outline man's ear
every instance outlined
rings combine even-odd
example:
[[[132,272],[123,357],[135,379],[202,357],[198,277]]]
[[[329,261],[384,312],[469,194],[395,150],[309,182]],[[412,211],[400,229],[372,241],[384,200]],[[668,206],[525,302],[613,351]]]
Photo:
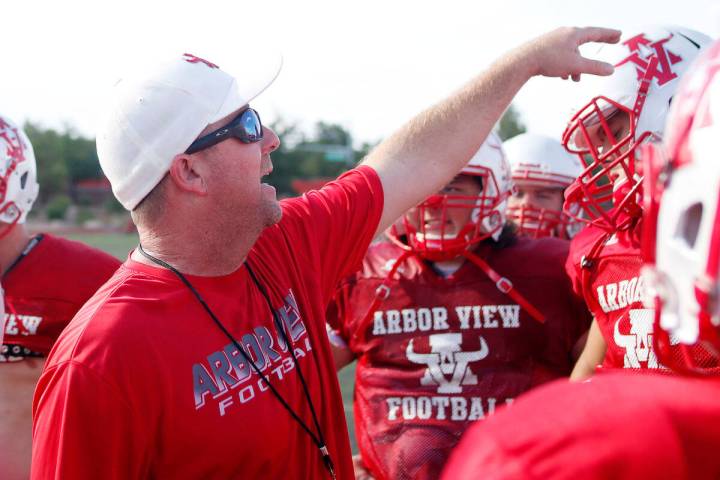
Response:
[[[207,195],[207,184],[203,174],[204,170],[199,156],[195,155],[189,155],[183,153],[175,156],[172,161],[169,172],[170,177],[175,186],[182,191],[190,193],[194,193],[202,196]]]

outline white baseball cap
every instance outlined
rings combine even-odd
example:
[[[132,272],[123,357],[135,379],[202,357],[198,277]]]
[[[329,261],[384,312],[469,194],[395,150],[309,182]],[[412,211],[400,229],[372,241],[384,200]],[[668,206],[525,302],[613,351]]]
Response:
[[[213,63],[190,54],[185,54],[156,63],[139,73],[120,80],[113,88],[111,104],[99,129],[96,140],[98,155],[103,172],[110,181],[114,195],[127,210],[133,210],[168,172],[173,158],[178,154],[184,152],[207,126],[223,118],[247,104],[261,93],[275,80],[281,68],[282,60],[279,54],[267,54],[243,62],[242,72],[235,76],[226,73]]]

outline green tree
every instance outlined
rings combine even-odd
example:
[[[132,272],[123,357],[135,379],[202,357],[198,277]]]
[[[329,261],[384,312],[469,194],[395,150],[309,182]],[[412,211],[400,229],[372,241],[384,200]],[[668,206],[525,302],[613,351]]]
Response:
[[[27,122],[23,127],[34,148],[40,187],[40,203],[46,203],[50,199],[58,195],[67,195],[70,185],[80,180],[102,178],[102,171],[99,164],[94,140],[78,135],[71,127],[66,127],[64,132],[59,132],[53,129],[41,127],[35,124]]]
[[[99,162],[96,151],[96,146],[94,141],[80,136],[74,136],[69,132],[64,135],[64,158],[70,179],[73,183],[79,180],[102,178],[103,174]]]
[[[294,179],[334,178],[355,164],[360,152],[356,152],[352,146],[352,136],[350,132],[340,125],[321,122],[316,123],[312,136],[308,136],[301,132],[295,124],[288,123],[281,118],[269,126],[283,139],[280,148],[272,154],[274,169],[269,178],[269,182],[276,186],[280,194],[285,196],[294,195],[291,185]]]
[[[500,138],[504,141],[522,133],[526,132],[526,128],[521,119],[520,120],[520,115],[516,108],[511,104],[500,119],[497,125],[497,131]]]
[[[320,121],[315,125],[315,131],[314,142],[320,144],[335,145],[352,146],[352,136],[349,131],[348,131],[341,126],[336,124],[330,124]]]
[[[67,192],[69,185],[69,174],[64,158],[64,140],[62,135],[51,129],[43,129],[32,123],[26,123],[23,127],[33,146],[36,159],[38,182],[40,186],[39,201],[44,204],[49,199]]]

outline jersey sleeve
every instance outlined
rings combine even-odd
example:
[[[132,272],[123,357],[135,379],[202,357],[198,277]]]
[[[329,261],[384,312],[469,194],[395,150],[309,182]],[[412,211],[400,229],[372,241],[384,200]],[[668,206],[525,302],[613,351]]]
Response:
[[[332,299],[329,303],[326,312],[326,321],[332,332],[338,336],[344,341],[346,345],[349,345],[351,336],[350,329],[351,317],[348,308],[348,299],[351,293],[352,278],[348,278],[342,281],[336,290]]]
[[[281,225],[288,241],[305,271],[313,271],[319,276],[321,289],[325,304],[330,300],[339,281],[360,267],[360,263],[378,227],[383,207],[383,192],[380,180],[376,172],[369,166],[361,166],[344,174],[318,191],[312,191],[299,198],[283,202],[283,218]]]
[[[35,480],[44,479],[95,479],[118,480],[132,478],[144,478],[148,475],[147,462],[143,462],[146,453],[154,449],[149,443],[146,425],[134,415],[122,392],[90,369],[81,364],[69,361],[53,367],[43,373],[37,386],[33,403],[33,442],[31,478]]]

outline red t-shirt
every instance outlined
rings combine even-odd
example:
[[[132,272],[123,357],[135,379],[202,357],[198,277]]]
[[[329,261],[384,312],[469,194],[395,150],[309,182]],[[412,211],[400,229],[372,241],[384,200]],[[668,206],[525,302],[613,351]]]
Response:
[[[583,383],[556,382],[528,393],[520,398],[510,407],[469,429],[451,456],[442,478],[452,480],[483,478],[498,479],[562,479],[573,480],[638,479],[720,479],[720,427],[720,379],[696,379],[654,374],[636,375],[621,371],[594,376],[591,381]]]
[[[4,345],[0,357],[0,363],[20,360],[26,356],[46,356],[57,338],[79,309],[112,275],[121,264],[117,259],[101,251],[77,242],[43,233],[41,240],[2,279],[5,296],[5,312]]]
[[[170,271],[128,260],[76,316],[52,351],[34,397],[33,454],[32,478],[113,479],[146,478],[190,479],[269,478],[329,478],[318,449],[216,325],[186,286]],[[265,230],[248,255],[248,261],[266,291],[293,344],[339,479],[354,478],[342,401],[325,328],[325,308],[339,280],[357,268],[379,222],[383,204],[382,186],[373,169],[362,166],[316,192],[284,202],[282,222]],[[311,430],[316,431],[293,359],[276,329],[268,305],[243,266],[229,275],[218,277],[186,276],[204,300]]]
[[[577,294],[583,297],[595,319],[607,345],[603,368],[656,369],[661,367],[654,351],[652,338],[654,318],[654,311],[643,304],[645,293],[644,279],[641,274],[642,260],[639,235],[642,227],[639,221],[631,228],[609,235],[603,230],[592,225],[585,228],[572,241],[566,268]],[[592,257],[592,261],[583,268],[583,257]],[[597,254],[589,255],[590,250],[599,245]]]
[[[443,279],[426,264],[413,256],[400,266],[390,285],[389,295],[370,318],[366,316],[377,289],[402,251],[391,243],[382,243],[372,246],[365,258],[362,270],[342,283],[329,310],[328,321],[343,337],[357,358],[354,411],[356,432],[363,461],[377,479],[437,479],[451,450],[467,427],[538,383],[569,374],[572,365],[571,350],[576,340],[588,327],[590,317],[573,295],[563,268],[569,242],[552,238],[537,240],[518,238],[513,245],[495,250],[483,245],[478,251],[496,271],[510,279],[517,290],[548,318],[545,324],[539,323],[507,296],[474,264],[467,262],[452,276]]]

